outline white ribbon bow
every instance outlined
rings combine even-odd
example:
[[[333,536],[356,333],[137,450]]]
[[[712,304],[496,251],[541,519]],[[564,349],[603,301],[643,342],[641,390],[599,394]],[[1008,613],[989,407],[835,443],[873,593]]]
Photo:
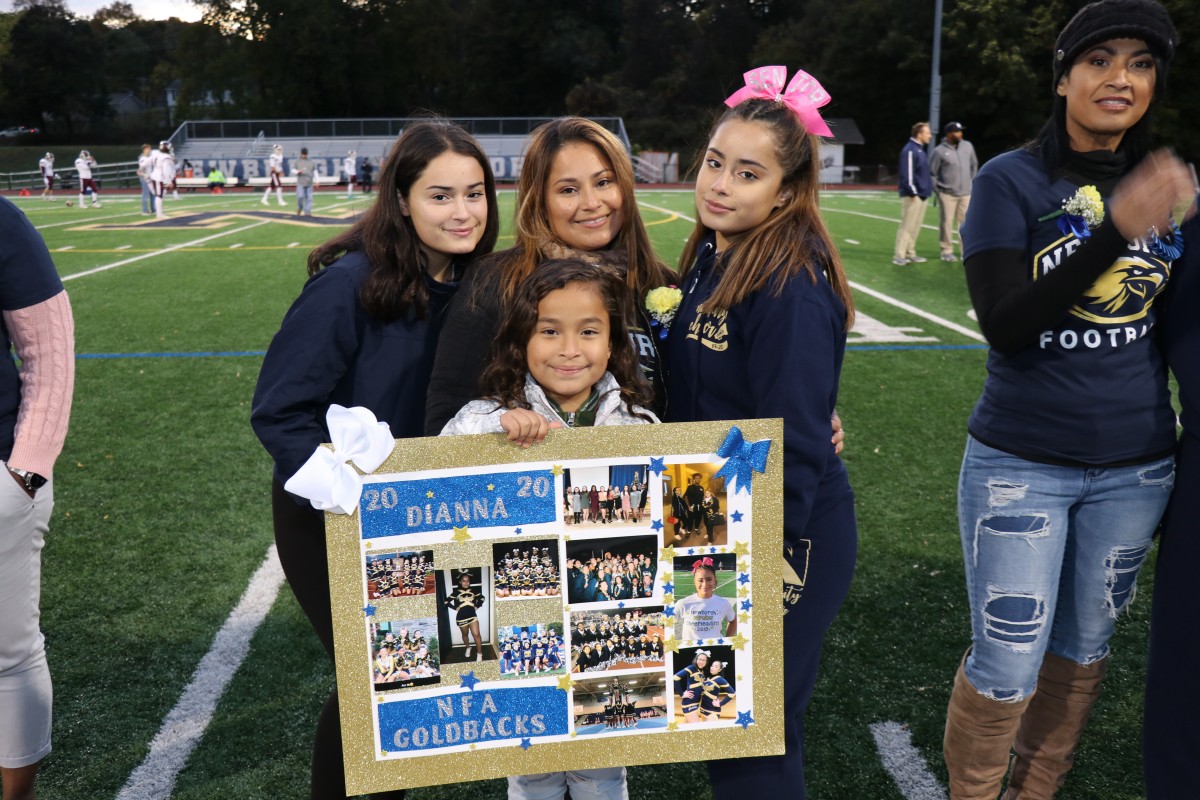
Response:
[[[347,408],[333,403],[328,410],[326,420],[333,446],[332,450],[319,445],[308,460],[285,484],[285,490],[309,500],[314,508],[335,513],[352,515],[357,508],[362,491],[362,476],[346,462],[351,462],[365,473],[371,473],[383,463],[393,450],[395,442],[387,423],[378,421],[371,411],[363,407]]]

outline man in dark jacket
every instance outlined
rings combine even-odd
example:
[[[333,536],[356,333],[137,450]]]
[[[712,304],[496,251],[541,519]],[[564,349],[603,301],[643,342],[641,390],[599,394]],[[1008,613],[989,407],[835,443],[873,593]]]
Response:
[[[913,126],[911,137],[902,150],[899,158],[898,185],[902,206],[902,215],[894,249],[893,264],[900,266],[912,263],[922,263],[928,260],[916,254],[915,246],[923,221],[927,201],[932,189],[929,161],[924,148],[931,141],[932,135],[928,122],[918,122]]]

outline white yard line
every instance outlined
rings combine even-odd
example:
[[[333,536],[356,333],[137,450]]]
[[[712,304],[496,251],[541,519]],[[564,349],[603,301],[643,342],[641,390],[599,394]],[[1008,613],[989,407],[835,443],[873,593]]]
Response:
[[[986,343],[985,337],[976,331],[970,329],[899,300],[883,293],[853,281],[849,281],[850,286],[856,291],[870,296],[920,317],[933,322],[977,341]]]
[[[199,245],[220,237],[242,232],[266,224],[273,220],[263,220],[243,227],[221,232],[199,239],[175,245],[148,253],[143,254],[127,259],[65,276],[60,279],[64,282],[94,274],[139,261],[179,250],[185,248]]]
[[[116,800],[167,800],[171,795],[177,777],[211,721],[217,704],[226,687],[247,655],[251,639],[272,606],[284,578],[275,547],[271,545],[264,561],[255,573],[241,599],[216,635],[208,652],[200,662],[191,680],[176,705],[167,715],[150,745],[150,750],[144,761],[132,772]]]
[[[898,722],[882,722],[869,725],[884,767],[895,782],[906,800],[947,800],[946,791],[932,774],[921,755],[912,744],[910,730]]]
[[[980,333],[918,308],[902,301],[853,281],[849,281],[850,285],[854,290],[868,295],[920,317],[928,320],[980,342],[987,341]],[[650,204],[639,202],[642,206],[665,213],[673,214],[684,220],[695,223],[695,219],[671,210]],[[897,219],[858,212],[847,211],[841,212],[899,224]],[[836,209],[825,209],[829,211],[839,211]],[[924,226],[935,229],[935,226]]]

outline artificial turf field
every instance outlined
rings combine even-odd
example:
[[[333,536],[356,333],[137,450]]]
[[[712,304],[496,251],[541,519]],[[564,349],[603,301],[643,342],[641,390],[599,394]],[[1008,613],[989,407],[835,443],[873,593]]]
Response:
[[[57,503],[44,555],[42,623],[55,682],[54,750],[38,777],[41,800],[171,797],[192,800],[306,797],[310,746],[317,712],[332,684],[332,669],[285,585],[279,592],[172,790],[121,793],[266,555],[272,540],[268,494],[270,463],[247,424],[251,398],[263,352],[305,279],[305,255],[370,202],[333,192],[317,192],[317,224],[301,223],[288,207],[259,205],[259,194],[191,195],[167,203],[167,223],[140,216],[138,197],[107,194],[100,210],[29,198],[13,198],[43,234],[71,297],[77,324],[78,373],[71,429],[56,474]],[[903,788],[885,768],[871,726],[882,722],[911,735],[914,752],[888,751],[905,767],[927,769],[942,786],[941,732],[952,675],[970,635],[953,498],[968,415],[982,385],[985,351],[971,318],[960,266],[936,261],[936,210],[929,210],[918,250],[933,261],[899,268],[890,263],[899,209],[894,193],[834,192],[822,196],[825,215],[855,287],[860,320],[848,346],[838,406],[847,429],[845,458],[857,496],[860,539],[858,569],[851,594],[825,645],[822,676],[807,716],[807,771],[810,797],[880,800],[943,796],[931,789]],[[1109,679],[1061,797],[1124,800],[1143,797],[1140,767],[1141,693],[1154,556],[1142,573],[1141,596],[1118,626]],[[667,263],[675,263],[694,216],[691,192],[645,191],[638,196],[655,245]],[[631,768],[630,797],[699,800],[708,796],[706,773],[697,763]],[[503,798],[503,780],[412,790],[410,798]],[[506,233],[513,194],[502,194]]]

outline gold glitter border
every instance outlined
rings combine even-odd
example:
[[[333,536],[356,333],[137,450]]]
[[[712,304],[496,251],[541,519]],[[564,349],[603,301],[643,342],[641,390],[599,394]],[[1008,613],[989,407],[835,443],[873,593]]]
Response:
[[[580,737],[561,742],[535,743],[527,750],[516,745],[398,759],[379,759],[375,750],[373,720],[376,693],[364,678],[362,562],[358,516],[326,514],[326,526],[338,681],[347,791],[354,794],[555,771],[721,758],[780,754],[784,752],[782,641],[781,565],[783,517],[783,420],[772,419],[554,430],[542,444],[528,449],[515,448],[499,434],[398,440],[395,451],[373,475],[393,473],[539,462],[563,463],[588,459],[648,458],[715,452],[735,424],[749,441],[772,440],[765,473],[753,475],[751,544],[753,616],[751,656],[754,693],[753,724],[707,731],[683,725],[675,729],[617,736]],[[434,565],[439,571],[460,564],[491,563],[493,538],[434,545],[413,545],[413,549],[434,549]],[[537,619],[560,600],[515,602],[521,619]],[[473,664],[482,682],[499,678],[498,664]],[[443,671],[441,686],[457,693],[457,673]],[[510,625],[507,609],[496,611]]]

